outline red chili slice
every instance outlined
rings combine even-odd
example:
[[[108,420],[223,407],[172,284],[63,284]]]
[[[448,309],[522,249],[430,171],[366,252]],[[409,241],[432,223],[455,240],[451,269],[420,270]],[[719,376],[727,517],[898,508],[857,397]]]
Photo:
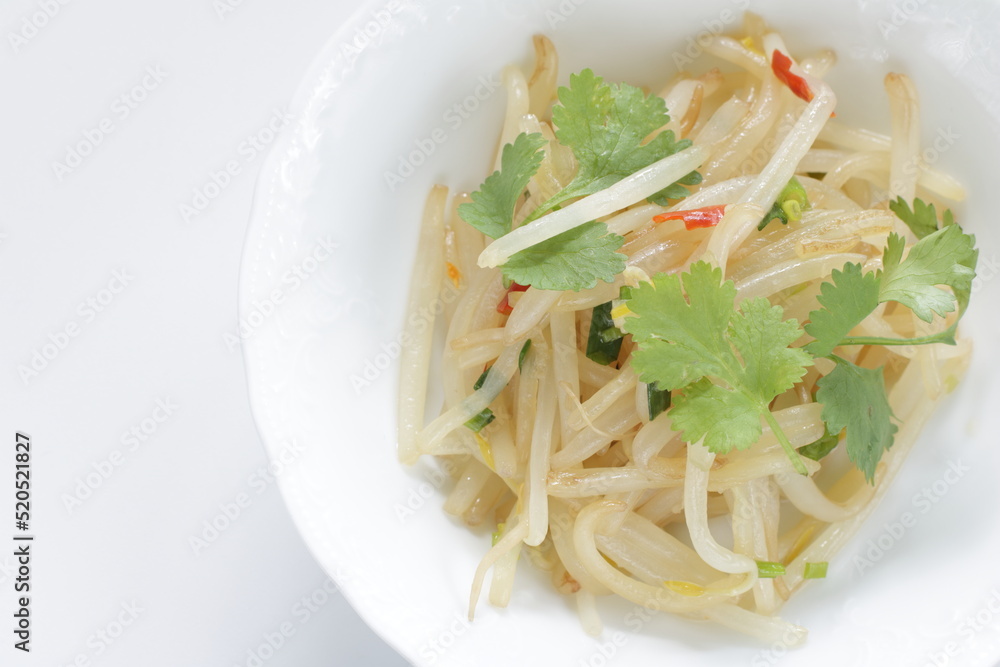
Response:
[[[698,228],[707,228],[717,226],[724,215],[725,211],[725,205],[716,205],[695,209],[665,213],[654,217],[653,221],[657,223],[666,221],[679,219],[683,220],[687,230],[692,230]]]
[[[510,315],[513,309],[509,302],[509,295],[513,292],[525,292],[530,286],[521,285],[517,283],[512,283],[510,287],[507,290],[503,298],[498,305],[496,309],[499,313],[506,315]]]
[[[772,55],[772,69],[776,77],[786,85],[797,96],[807,102],[811,102],[815,96],[804,78],[791,72],[792,60],[779,50],[775,49]]]

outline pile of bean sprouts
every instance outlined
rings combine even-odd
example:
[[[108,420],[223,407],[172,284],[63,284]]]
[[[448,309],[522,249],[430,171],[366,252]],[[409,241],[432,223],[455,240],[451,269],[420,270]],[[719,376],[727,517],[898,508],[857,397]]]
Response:
[[[443,510],[470,525],[497,531],[473,578],[470,618],[489,574],[489,602],[506,607],[519,564],[527,561],[549,572],[556,590],[574,598],[586,631],[601,632],[596,597],[614,594],[646,607],[715,622],[767,641],[802,642],[807,631],[776,616],[785,601],[804,585],[804,563],[832,561],[884,495],[937,401],[955,386],[968,363],[971,344],[843,348],[839,355],[868,368],[884,367],[891,408],[900,428],[871,485],[848,461],[842,444],[820,462],[804,459],[810,476],[799,476],[767,426],[755,446],[723,456],[680,440],[667,411],[650,421],[646,389],[627,360],[633,344],[627,337],[617,364],[600,366],[584,354],[592,309],[611,300],[638,275],[683,271],[698,259],[708,259],[736,284],[739,299],[764,296],[802,323],[816,307],[820,283],[850,261],[877,270],[890,231],[917,240],[887,206],[888,199],[919,197],[943,209],[965,198],[956,180],[926,165],[921,157],[918,97],[910,78],[893,72],[884,78],[892,131],[886,136],[831,118],[837,99],[822,77],[835,63],[835,54],[823,50],[799,61],[816,96],[805,104],[775,78],[766,53],[789,50],[758,16],[747,14],[742,35],[715,37],[705,49],[724,64],[699,75],[682,72],[660,91],[672,118],[665,128],[694,146],[646,169],[667,183],[697,168],[704,182],[671,208],[646,203],[638,175],[547,215],[565,228],[596,218],[625,239],[626,271],[614,280],[580,292],[529,290],[510,294],[511,314],[496,309],[506,293],[499,264],[516,251],[539,241],[517,223],[572,180],[576,167],[571,150],[556,141],[550,115],[557,88],[557,53],[547,37],[534,37],[536,63],[529,79],[515,66],[505,68],[506,113],[492,170],[499,168],[499,149],[522,132],[539,132],[549,141],[543,162],[515,211],[515,231],[493,243],[459,217],[456,208],[470,197],[435,185],[426,204],[408,303],[409,343],[402,352],[398,424],[400,459],[409,464],[428,454],[454,474]],[[818,358],[799,384],[773,401],[771,412],[796,448],[825,435],[814,384],[834,363]],[[906,308],[883,304],[852,335],[908,338],[932,332]],[[800,220],[756,230],[766,209],[793,175],[804,185],[811,205]],[[734,205],[715,228],[687,230],[680,220],[653,225],[656,214],[722,204]],[[430,376],[434,329],[425,319],[438,310],[446,328],[441,372]],[[425,424],[429,383],[444,389],[441,415]],[[497,418],[478,435],[462,425],[488,406]],[[784,576],[759,578],[757,561],[783,563]],[[474,392],[473,384],[489,363],[487,382]],[[519,354],[528,338],[533,342],[518,373]]]

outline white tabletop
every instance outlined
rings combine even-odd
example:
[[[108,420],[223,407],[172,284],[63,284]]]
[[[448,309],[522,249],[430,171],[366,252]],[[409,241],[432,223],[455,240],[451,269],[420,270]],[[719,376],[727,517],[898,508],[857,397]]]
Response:
[[[266,470],[265,457],[250,414],[240,349],[227,334],[236,334],[238,273],[256,173],[294,89],[310,61],[359,1],[175,0],[171,2],[7,0],[0,13],[4,44],[0,48],[0,342],[0,517],[0,615],[4,618],[0,656],[2,665],[223,666],[401,665],[406,663],[370,631],[332,587],[303,545]],[[16,605],[15,533],[35,536],[30,548],[30,654],[15,649],[10,620]],[[28,531],[14,529],[15,438],[18,430],[31,438],[31,505]]]

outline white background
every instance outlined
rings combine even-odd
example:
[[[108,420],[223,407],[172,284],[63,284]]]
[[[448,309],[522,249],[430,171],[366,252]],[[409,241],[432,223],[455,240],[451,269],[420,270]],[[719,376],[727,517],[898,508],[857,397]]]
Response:
[[[299,539],[270,477],[249,409],[241,353],[224,335],[236,332],[238,271],[254,183],[264,147],[311,59],[358,4],[357,0],[173,0],[169,2],[5,0],[0,15],[0,318],[0,497],[0,665],[223,666],[401,665],[405,662],[368,630],[339,594],[325,592],[325,576]],[[13,441],[17,429],[32,437],[32,653],[13,649]],[[180,205],[194,206],[196,189],[212,197],[196,215],[184,215]],[[232,161],[240,173],[217,189],[209,184]],[[280,649],[258,653],[268,634]],[[205,528],[212,520],[223,529],[214,534]],[[145,439],[125,436],[134,427]],[[158,410],[157,400],[177,407]],[[119,635],[118,620],[131,622]]]

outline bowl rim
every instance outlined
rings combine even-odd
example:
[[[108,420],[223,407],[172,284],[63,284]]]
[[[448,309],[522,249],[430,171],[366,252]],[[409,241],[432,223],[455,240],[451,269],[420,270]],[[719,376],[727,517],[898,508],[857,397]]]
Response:
[[[353,63],[345,63],[344,48],[358,29],[362,31],[375,12],[389,5],[401,5],[406,0],[363,0],[356,9],[323,44],[304,71],[291,98],[286,115],[291,121],[276,133],[276,139],[267,151],[255,178],[251,207],[242,247],[239,273],[237,321],[245,321],[251,311],[251,300],[254,294],[252,277],[260,273],[254,269],[261,260],[265,232],[270,226],[274,201],[271,190],[282,171],[282,167],[292,159],[291,152],[303,142],[302,134],[307,125],[308,113],[320,90],[332,95],[337,87],[328,80],[338,68],[345,76],[356,68],[358,60],[366,56],[370,49],[361,49]],[[394,637],[390,627],[364,604],[362,594],[348,586],[350,575],[337,567],[332,573],[324,562],[321,546],[308,529],[307,519],[297,508],[295,497],[295,472],[293,467],[275,475],[275,482],[291,520],[307,550],[324,573],[336,583],[339,591],[366,625],[387,645],[409,662],[414,658]],[[268,408],[260,392],[254,391],[256,367],[251,358],[255,353],[252,336],[241,341],[241,355],[245,374],[247,396],[253,423],[269,463],[277,462],[282,451],[268,415]]]

